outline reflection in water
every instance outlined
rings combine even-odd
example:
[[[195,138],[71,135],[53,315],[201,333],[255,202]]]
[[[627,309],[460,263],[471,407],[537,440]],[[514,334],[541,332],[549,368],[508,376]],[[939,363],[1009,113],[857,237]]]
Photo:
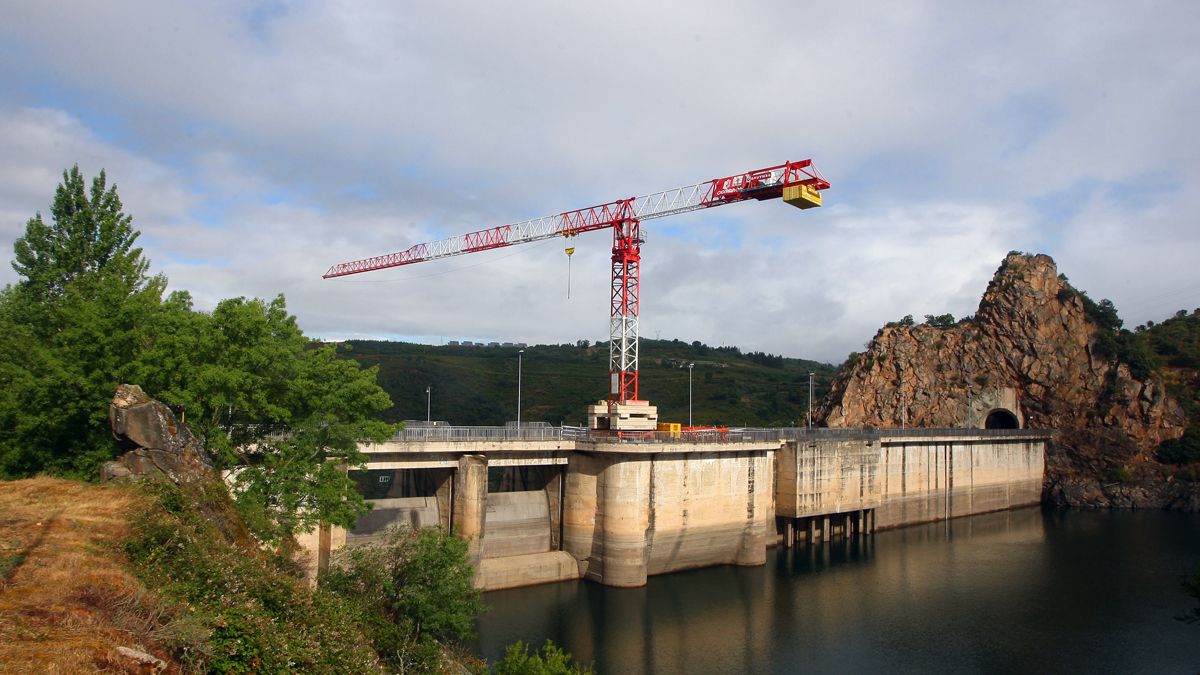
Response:
[[[764,568],[718,567],[653,577],[639,589],[615,589],[588,582],[569,582],[486,594],[483,599],[493,609],[480,620],[477,648],[489,660],[501,657],[504,645],[519,640],[538,646],[548,637],[586,663],[595,660],[601,673],[747,673],[811,671],[936,672],[1137,672],[1194,671],[1200,667],[1200,631],[1171,619],[1188,605],[1178,580],[1200,565],[1200,520],[1196,514],[1052,512],[1034,508],[986,515],[880,533],[873,537],[772,551]]]

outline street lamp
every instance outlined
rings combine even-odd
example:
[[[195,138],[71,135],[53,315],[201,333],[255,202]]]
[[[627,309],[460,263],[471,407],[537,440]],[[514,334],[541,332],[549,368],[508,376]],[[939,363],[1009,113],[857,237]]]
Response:
[[[689,379],[689,401],[688,410],[689,414],[688,418],[689,422],[688,426],[693,427],[692,406],[693,401],[692,390],[692,378],[694,363],[688,363]]]
[[[427,398],[427,423],[431,423],[431,386],[427,386],[426,390]]]
[[[814,379],[814,372],[809,372],[808,393],[808,405],[807,428],[811,430],[812,420],[812,404],[814,388],[813,377]]]
[[[518,375],[517,410],[516,426],[519,435],[521,414],[521,390],[522,368],[523,354],[524,350],[520,349],[518,352]]]

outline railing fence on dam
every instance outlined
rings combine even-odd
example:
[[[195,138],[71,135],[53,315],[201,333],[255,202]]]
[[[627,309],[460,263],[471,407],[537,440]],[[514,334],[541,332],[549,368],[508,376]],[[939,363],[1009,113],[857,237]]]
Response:
[[[708,428],[669,432],[616,432],[537,424],[490,427],[413,423],[384,443],[362,445],[368,463],[349,473],[376,508],[349,531],[326,528],[308,544],[317,551],[317,565],[326,564],[330,549],[375,538],[387,526],[400,523],[418,527],[441,525],[468,539],[479,585],[487,590],[581,577],[616,586],[641,586],[650,575],[716,564],[756,565],[765,563],[767,547],[808,542],[1036,503],[1040,498],[1047,431],[1022,429],[924,429]]]

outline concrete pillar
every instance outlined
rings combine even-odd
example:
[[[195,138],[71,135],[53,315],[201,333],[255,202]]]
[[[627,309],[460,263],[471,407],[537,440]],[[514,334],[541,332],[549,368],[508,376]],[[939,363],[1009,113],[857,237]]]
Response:
[[[592,561],[600,561],[600,540],[597,535],[598,475],[608,463],[605,459],[579,453],[570,456],[565,475],[564,503],[562,516],[563,550],[571,554],[578,562],[581,575],[588,575]]]
[[[842,527],[842,535],[844,539],[849,539],[851,535],[851,514],[847,513],[842,517],[843,522]]]
[[[561,535],[562,531],[562,509],[563,495],[565,490],[564,479],[565,467],[554,466],[545,469],[552,474],[545,487],[545,491],[549,508],[550,524],[550,550],[554,551],[562,549]]]
[[[439,525],[448,531],[452,531],[456,523],[452,523],[454,480],[454,472],[449,469],[430,469],[439,480],[435,495],[438,511]]]
[[[468,554],[472,562],[477,567],[482,556],[485,518],[487,506],[487,458],[481,455],[463,455],[459,459],[454,488],[453,519],[457,534],[468,542]]]
[[[602,559],[598,571],[589,566],[588,576],[610,586],[627,587],[639,587],[645,585],[647,577],[646,540],[649,512],[649,485],[652,460],[634,456],[621,456],[604,469],[598,477],[597,523],[602,539]]]
[[[766,564],[767,525],[767,501],[773,497],[768,481],[763,479],[769,475],[769,465],[766,458],[752,454],[745,458],[747,474],[746,518],[741,543],[734,564],[745,566],[754,566]]]
[[[331,537],[330,524],[326,522],[321,522],[318,526],[318,548],[317,571],[319,575],[328,571],[330,557],[331,543]]]
[[[811,545],[817,541],[816,517],[810,517],[806,519],[806,533],[807,543]]]
[[[790,549],[795,546],[796,534],[796,529],[795,522],[792,518],[785,521],[784,546],[786,549]]]
[[[830,516],[826,515],[822,516],[821,529],[821,539],[822,543],[829,542],[831,531],[831,520]]]

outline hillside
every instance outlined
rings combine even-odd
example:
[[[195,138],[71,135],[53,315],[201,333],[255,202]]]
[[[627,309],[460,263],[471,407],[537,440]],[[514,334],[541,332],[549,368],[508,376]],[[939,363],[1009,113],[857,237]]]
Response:
[[[774,426],[803,425],[808,406],[808,373],[815,373],[814,408],[827,389],[835,368],[828,364],[758,353],[743,354],[735,347],[710,347],[697,343],[642,339],[640,350],[640,396],[658,406],[660,421],[688,422],[688,363],[693,363],[693,418],[695,423],[737,426]],[[426,386],[432,386],[432,418],[460,425],[501,425],[516,418],[517,347],[430,346],[396,342],[351,341],[343,355],[380,368],[378,381],[396,404],[384,414],[389,421],[426,418]],[[526,347],[522,360],[522,420],[582,425],[587,405],[604,397],[607,378],[608,344],[578,345],[537,345]]]

